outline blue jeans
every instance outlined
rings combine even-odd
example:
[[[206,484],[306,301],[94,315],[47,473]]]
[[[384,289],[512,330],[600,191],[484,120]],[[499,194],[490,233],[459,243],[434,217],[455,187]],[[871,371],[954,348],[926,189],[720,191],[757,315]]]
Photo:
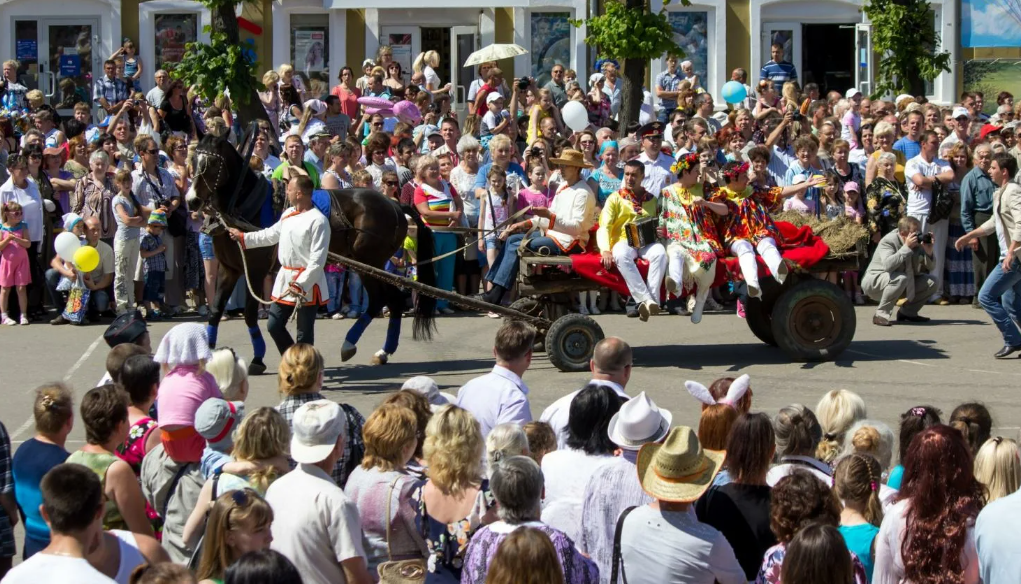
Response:
[[[368,310],[368,299],[359,274],[352,270],[347,270],[347,282],[349,293],[351,303],[349,309],[361,314]]]
[[[442,290],[449,291],[453,291],[454,273],[456,258],[452,255],[438,261],[434,262],[436,274],[436,287]],[[434,248],[434,257],[453,251],[457,246],[457,239],[454,233],[433,232]],[[440,310],[448,307],[448,301],[444,300],[437,300],[435,309]]]
[[[519,260],[517,251],[525,234],[514,234],[509,237],[501,250],[493,266],[487,276],[487,280],[506,289],[512,288],[519,269]],[[542,255],[568,255],[583,252],[582,246],[576,243],[573,247],[565,252],[550,237],[539,237],[528,240],[527,248]]]
[[[1004,272],[1001,261],[988,276],[979,293],[978,299],[980,304],[989,315],[1003,336],[1005,344],[1009,346],[1021,346],[1021,333],[1018,329],[1016,322],[1021,320],[1021,261],[1014,259],[1009,272]]]
[[[214,253],[212,237],[204,233],[198,233],[198,242],[202,260],[212,260],[216,259]]]
[[[341,295],[343,290],[344,276],[344,272],[332,272],[326,271],[325,276],[327,283],[329,298],[327,304],[327,312],[332,315],[340,309],[341,305]]]
[[[61,293],[56,290],[62,275],[53,268],[48,268],[45,273],[45,278],[47,290],[52,304],[58,310],[63,311],[64,307]],[[110,307],[110,296],[107,290],[93,290],[90,294],[90,306],[99,312],[106,312]]]

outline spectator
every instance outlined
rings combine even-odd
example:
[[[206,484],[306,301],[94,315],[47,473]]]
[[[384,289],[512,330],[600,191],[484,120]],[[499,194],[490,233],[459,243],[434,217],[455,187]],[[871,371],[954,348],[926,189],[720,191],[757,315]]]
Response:
[[[86,445],[68,457],[67,462],[80,464],[92,470],[102,480],[105,499],[103,516],[103,529],[125,529],[144,535],[153,536],[153,529],[145,510],[145,502],[136,477],[129,464],[118,458],[116,453],[117,447],[125,442],[129,430],[128,407],[128,395],[116,385],[105,385],[91,390],[83,396],[80,408],[86,435]]]
[[[919,316],[918,312],[938,289],[938,283],[929,268],[935,263],[934,254],[938,252],[936,238],[930,236],[928,244],[922,241],[921,222],[913,216],[903,216],[898,222],[896,230],[882,237],[862,280],[862,289],[865,294],[879,303],[873,319],[873,325],[890,327],[893,309],[901,297],[906,297],[906,302],[900,305],[897,316],[897,322],[920,323],[930,321],[928,317]]]
[[[866,162],[865,183],[868,188],[877,176],[879,170],[877,166],[880,156],[889,153],[895,157],[894,164],[893,178],[887,177],[890,181],[905,182],[904,169],[907,159],[903,151],[894,148],[896,133],[896,128],[887,121],[879,121],[873,131],[873,140],[875,144],[875,150]]]
[[[868,221],[868,228],[871,236],[870,249],[874,250],[874,246],[879,243],[882,237],[897,229],[897,225],[906,210],[907,194],[904,183],[897,178],[896,173],[897,157],[898,151],[892,152],[880,152],[875,165],[875,175],[866,190],[866,205]]]
[[[164,294],[166,287],[166,277],[170,267],[166,258],[169,246],[174,244],[169,233],[163,234],[167,226],[166,214],[159,210],[154,210],[149,216],[147,221],[146,230],[140,241],[140,255],[142,262],[144,278],[143,294],[141,299],[146,311],[147,320],[161,320],[164,315],[159,308],[164,305]]]
[[[509,422],[523,424],[532,420],[528,398],[528,387],[521,378],[531,364],[535,330],[521,321],[510,321],[501,326],[496,335],[494,350],[496,364],[490,373],[473,379],[459,389],[457,405],[469,411],[480,423],[483,437],[487,436],[492,429],[499,424]]]
[[[284,396],[283,401],[275,407],[287,420],[293,434],[293,419],[296,411],[304,404],[326,399],[320,392],[323,383],[324,367],[323,356],[311,345],[297,342],[282,355],[278,373],[278,386],[280,393]],[[346,404],[339,404],[345,419],[345,434],[340,454],[331,475],[335,483],[343,489],[352,471],[361,464],[364,453],[364,446],[362,436],[365,420],[355,408]]]
[[[130,465],[136,477],[140,474],[142,461],[146,453],[152,450],[160,441],[160,434],[156,431],[158,424],[149,414],[156,398],[160,380],[160,366],[148,355],[135,355],[126,359],[120,370],[119,383],[129,397],[128,415],[129,427],[127,439],[117,447],[117,456]]]
[[[110,383],[120,384],[120,376],[124,363],[130,358],[137,355],[151,356],[151,349],[131,342],[122,342],[113,346],[108,353],[105,361],[106,373],[95,386],[105,385]],[[122,333],[126,333],[132,329],[140,326],[141,330],[145,330],[144,321],[138,313],[130,314],[117,318],[110,328],[117,326],[122,327],[130,320],[130,322]]]
[[[770,529],[770,501],[771,489],[766,483],[766,475],[775,450],[775,438],[770,419],[765,413],[742,414],[735,423],[726,444],[726,466],[730,482],[721,485],[717,483],[693,506],[698,520],[720,531],[730,544],[748,581],[755,580],[765,551],[778,542]]]
[[[865,402],[858,394],[847,390],[833,390],[826,393],[819,401],[815,411],[823,433],[823,439],[817,447],[816,457],[820,460],[827,463],[833,463],[843,447],[846,433],[853,424],[867,417]]]
[[[113,60],[106,60],[103,65],[104,75],[96,80],[93,92],[93,101],[95,105],[101,108],[111,115],[119,111],[124,104],[129,98],[129,94],[127,86],[123,80],[117,77],[117,66]]]
[[[880,470],[879,476],[884,480],[877,481],[879,497],[884,513],[892,506],[899,492],[883,482],[887,477],[892,464],[894,437],[892,430],[883,422],[867,419],[855,423],[847,432],[841,457],[845,457],[856,454],[865,455],[873,458],[878,462]]]
[[[852,584],[855,580],[854,566],[846,552],[847,548],[838,530],[828,525],[809,525],[797,533],[790,543],[786,561],[781,573],[782,581],[788,584]]]
[[[490,480],[493,472],[501,461],[512,456],[533,456],[527,434],[520,424],[511,422],[500,424],[494,428],[485,439],[486,447],[486,466]],[[541,460],[535,461],[541,465]]]
[[[985,489],[985,503],[990,503],[996,500],[1014,494],[1021,486],[1021,453],[1015,440],[996,436],[986,441],[975,456],[975,476]]]
[[[551,426],[547,423],[539,421],[527,422],[522,428],[527,441],[527,453],[521,452],[533,458],[541,467],[541,462],[545,455],[558,449],[556,436]],[[511,424],[506,424],[500,426],[514,426]]]
[[[488,584],[564,584],[564,577],[555,548],[547,535],[538,529],[527,527],[523,527],[512,532],[498,548],[485,581]],[[527,566],[527,570],[522,570],[522,566]]]
[[[52,532],[49,545],[10,571],[4,579],[4,584],[37,584],[43,582],[73,582],[83,584],[106,584],[114,581],[92,567],[84,557],[102,533],[103,486],[99,477],[86,467],[76,464],[60,464],[45,474],[40,485],[42,497],[41,512]]]
[[[107,171],[111,163],[109,155],[104,150],[96,150],[89,157],[89,165],[90,173],[78,179],[71,197],[71,211],[80,215],[85,219],[96,217],[100,222],[100,239],[109,245],[113,245],[118,224],[117,218],[111,202],[117,193],[116,186]]]
[[[15,486],[12,469],[12,462],[10,438],[6,428],[0,421],[0,578],[6,575],[12,566],[13,558],[16,554],[16,545],[14,528],[17,524],[19,517],[14,491]]]
[[[697,433],[701,445],[711,450],[725,451],[729,436],[734,423],[740,415],[734,407],[727,404],[720,403],[709,406],[702,410]]]
[[[923,405],[911,408],[901,415],[898,441],[899,447],[899,464],[890,471],[887,483],[893,489],[900,490],[908,448],[914,437],[929,427],[941,424],[940,417],[942,413],[939,409],[931,406]]]
[[[303,580],[300,572],[292,562],[282,554],[271,549],[259,551],[252,551],[245,554],[227,568],[224,579],[224,584],[260,584],[271,581],[275,584],[302,584]],[[304,584],[310,584],[308,580],[304,580]]]
[[[343,452],[343,445],[347,431],[345,417],[336,403],[326,400],[306,402],[294,412],[292,422],[291,455],[298,464],[297,468],[273,483],[265,496],[272,509],[275,519],[272,526],[273,549],[292,559],[305,583],[346,582],[352,584],[371,584],[374,580],[367,569],[357,506],[334,482],[329,473],[334,469]]]
[[[974,166],[965,176],[960,186],[961,212],[961,225],[965,232],[970,232],[993,217],[993,197],[997,187],[989,176],[993,153],[988,144],[978,144],[974,150]],[[972,264],[975,288],[979,291],[988,277],[999,262],[998,240],[994,233],[975,238],[970,244],[973,258]],[[971,303],[975,307],[980,307],[977,294]]]
[[[924,130],[924,121],[922,111],[913,110],[906,113],[902,119],[902,126],[904,129],[904,136],[894,143],[893,148],[903,153],[906,160],[910,160],[920,154],[922,147],[922,135]],[[931,157],[937,157],[938,140]]]
[[[201,556],[195,574],[200,581],[221,582],[224,578],[224,574],[228,567],[248,552],[268,550],[272,540],[271,527],[274,518],[273,511],[264,499],[253,490],[245,488],[223,492],[209,507]]]
[[[983,444],[989,439],[993,423],[989,410],[982,403],[970,402],[957,406],[952,412],[948,421],[948,425],[958,430],[968,444],[974,457]]]
[[[983,505],[983,487],[973,476],[971,457],[967,444],[956,431],[946,426],[933,426],[911,439],[906,458],[903,484],[899,501],[884,518],[876,544],[874,583],[883,584],[905,581],[924,582],[939,578],[950,578],[966,584],[981,582],[978,557],[975,546],[974,522]]]
[[[18,306],[23,316],[30,318],[35,314],[42,314],[41,295],[34,293],[35,289],[44,285],[44,278],[39,262],[40,249],[44,234],[44,213],[52,212],[55,208],[52,201],[42,199],[36,182],[29,179],[27,159],[23,155],[13,154],[8,157],[7,167],[10,177],[0,188],[0,208],[12,202],[20,204],[22,212],[22,220],[27,228],[27,236],[30,243],[27,249],[30,277],[30,282],[27,290],[29,298],[27,307]],[[24,318],[22,324],[28,324],[28,319]]]
[[[580,541],[582,522],[582,509],[586,485],[594,472],[601,467],[612,462],[615,445],[610,439],[607,429],[611,419],[620,409],[623,400],[614,390],[607,386],[591,384],[580,391],[571,403],[566,448],[548,454],[543,458],[542,468],[546,484],[542,517],[543,522],[562,531],[573,540]]]
[[[115,257],[112,247],[100,239],[101,233],[101,223],[98,217],[93,216],[83,222],[85,230],[85,242],[96,249],[100,258],[100,262],[95,270],[83,275],[83,282],[90,291],[89,306],[98,313],[107,313],[110,308],[110,297],[107,291],[113,282],[115,275],[116,264]],[[62,305],[60,296],[56,289],[59,283],[60,277],[75,277],[75,272],[66,265],[59,257],[55,255],[45,276],[53,304],[58,307]],[[57,325],[66,324],[70,322],[61,314],[51,320],[50,324]]]
[[[206,363],[206,370],[214,377],[225,401],[244,402],[248,395],[249,387],[247,365],[244,359],[236,355],[231,348],[213,350],[211,359]]]
[[[159,69],[154,74],[154,79],[155,85],[146,95],[146,100],[151,107],[158,108],[162,105],[166,92],[170,86],[170,77],[167,71],[163,69]]]
[[[170,561],[167,553],[155,538],[120,530],[102,532],[96,543],[96,547],[86,555],[90,564],[106,576],[121,584],[127,584],[130,580],[130,576],[138,567],[146,565],[156,565]]]
[[[408,389],[402,389],[388,396],[380,405],[397,405],[409,409],[415,416],[415,431],[416,443],[413,455],[406,466],[409,473],[421,479],[425,479],[425,469],[423,453],[423,449],[427,426],[433,414],[432,408],[428,399],[421,393]]]
[[[859,454],[850,454],[840,459],[836,466],[834,476],[834,492],[843,503],[839,530],[849,550],[855,553],[864,566],[868,580],[872,582],[875,556],[875,540],[883,519],[883,508],[880,498],[880,482],[882,474],[880,464],[871,456]]]
[[[598,579],[598,569],[594,563],[578,551],[573,541],[566,534],[540,521],[541,503],[544,481],[542,471],[532,459],[524,456],[512,456],[500,461],[493,473],[491,481],[492,489],[498,503],[499,521],[481,528],[470,540],[465,558],[461,582],[465,584],[481,584],[485,582],[493,559],[502,542],[513,532],[523,526],[535,528],[547,535],[553,543],[564,577],[566,584],[595,584]]]
[[[767,484],[774,488],[780,479],[797,469],[807,471],[827,485],[832,485],[832,471],[829,466],[814,457],[822,437],[821,427],[814,413],[802,404],[792,404],[781,409],[773,419],[773,426],[776,439],[776,455],[779,460],[778,464],[771,468],[767,474]]]
[[[421,489],[419,508],[429,556],[428,569],[432,577],[460,580],[465,552],[472,535],[481,527],[497,519],[495,500],[487,480],[483,478],[482,461],[484,445],[478,423],[467,411],[455,406],[442,406],[430,421],[425,433],[425,455],[428,479]]]
[[[244,417],[244,404],[240,402],[230,402],[212,397],[201,404],[196,412],[196,431],[206,442],[200,463],[203,477],[207,479],[219,473],[229,471],[228,467],[237,464],[231,456],[234,448],[234,436]],[[204,484],[202,490],[207,491],[203,511],[199,517],[194,517],[195,521],[205,517],[204,512],[213,498],[211,489],[206,489]],[[195,525],[186,527],[187,539],[190,543],[194,538],[192,534]],[[194,510],[191,515],[197,515]]]
[[[784,45],[778,42],[771,44],[770,49],[771,60],[766,63],[761,69],[760,74],[760,81],[765,80],[771,81],[777,95],[781,92],[784,83],[798,80],[798,76],[796,68],[793,64],[784,59],[785,53]]]
[[[609,582],[613,552],[613,539],[618,516],[627,508],[651,503],[652,499],[643,489],[637,475],[636,463],[639,450],[646,444],[662,442],[669,431],[672,419],[670,412],[657,407],[655,403],[643,392],[622,405],[619,412],[612,417],[607,429],[607,435],[617,448],[619,455],[593,472],[585,487],[580,517],[579,548],[591,557],[600,569],[600,582],[604,584]]]
[[[128,584],[197,584],[197,581],[191,570],[183,566],[169,563],[162,563],[158,564],[144,564],[136,568],[130,575]]]

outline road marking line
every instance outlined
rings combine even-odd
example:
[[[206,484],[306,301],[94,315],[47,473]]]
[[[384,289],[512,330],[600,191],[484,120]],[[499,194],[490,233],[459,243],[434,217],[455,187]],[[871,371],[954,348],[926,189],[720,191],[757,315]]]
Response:
[[[85,363],[103,340],[103,334],[96,338],[81,356],[71,367],[63,377],[63,382],[67,383],[81,366]],[[27,420],[10,435],[12,442],[23,433],[31,428],[34,424],[34,416],[29,416]]]
[[[966,369],[966,371],[985,374],[1000,375],[1021,376],[1021,373],[1006,372],[977,369]],[[928,367],[940,367],[940,364],[932,364],[909,360],[897,359],[898,362]],[[883,358],[883,356],[867,352],[848,349],[844,352],[872,357]]]

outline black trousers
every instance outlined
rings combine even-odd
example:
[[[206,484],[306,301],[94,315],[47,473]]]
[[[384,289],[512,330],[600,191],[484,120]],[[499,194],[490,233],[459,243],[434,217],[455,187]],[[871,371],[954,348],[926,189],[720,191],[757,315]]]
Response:
[[[287,322],[295,310],[294,306],[277,302],[270,306],[267,329],[281,355],[296,342],[287,330]],[[303,305],[299,310],[296,318],[297,328],[297,342],[301,343],[314,344],[314,326],[318,309],[318,305]]]
[[[988,236],[976,238],[979,244],[978,249],[973,252],[973,270],[976,294],[973,300],[973,305],[978,306],[978,292],[991,272],[999,263],[1000,252],[998,239],[995,233]],[[976,226],[980,226],[992,217],[991,213],[975,212],[974,221]]]

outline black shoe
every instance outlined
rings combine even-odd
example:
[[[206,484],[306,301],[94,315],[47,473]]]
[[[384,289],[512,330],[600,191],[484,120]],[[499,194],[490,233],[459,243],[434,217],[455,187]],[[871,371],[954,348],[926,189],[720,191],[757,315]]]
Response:
[[[994,354],[995,359],[1004,359],[1009,357],[1013,354],[1017,352],[1021,351],[1021,345],[1015,346],[1005,345],[1001,350]]]
[[[898,311],[896,318],[897,323],[898,322],[925,323],[930,321],[930,318],[917,315],[908,315],[901,313],[903,312]]]

